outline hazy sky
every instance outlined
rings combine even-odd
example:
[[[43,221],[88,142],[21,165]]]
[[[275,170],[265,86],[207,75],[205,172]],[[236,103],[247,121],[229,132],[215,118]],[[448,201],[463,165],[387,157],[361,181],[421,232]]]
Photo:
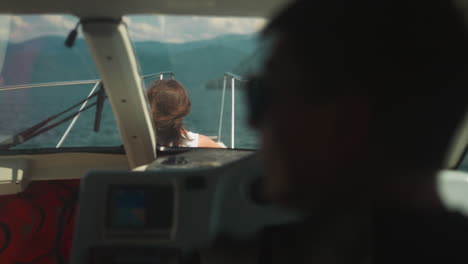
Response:
[[[249,34],[257,32],[262,29],[266,22],[263,18],[210,17],[196,16],[166,16],[154,15],[152,16],[135,16],[125,17],[124,20],[128,25],[131,36],[134,41],[160,41],[178,43],[213,38],[225,34]],[[53,35],[66,36],[75,26],[77,18],[71,16],[53,15],[43,15],[39,16],[0,16],[0,41],[8,39],[14,42],[20,42],[34,38],[49,35]]]

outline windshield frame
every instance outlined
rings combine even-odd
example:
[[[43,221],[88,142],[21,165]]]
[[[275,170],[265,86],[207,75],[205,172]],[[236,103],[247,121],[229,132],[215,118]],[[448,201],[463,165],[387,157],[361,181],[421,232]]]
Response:
[[[94,59],[94,62],[98,68],[98,73],[102,80],[106,79],[110,82],[115,82],[115,79],[104,73],[116,68],[111,69],[102,59],[109,60],[110,56],[108,50],[104,50],[104,46],[117,46],[116,41],[123,43],[124,49],[120,49],[122,56],[127,58],[130,62],[131,79],[136,80],[135,84],[127,85],[129,89],[135,89],[130,86],[137,84],[137,90],[145,91],[142,89],[138,88],[146,77],[152,77],[161,73],[152,74],[149,76],[142,76],[140,72],[138,59],[135,55],[129,33],[124,22],[120,19],[101,20],[86,19],[81,21],[82,27],[82,32],[90,52]],[[0,155],[9,155],[45,153],[56,153],[74,151],[93,151],[100,152],[119,147],[108,147],[84,146],[82,147],[39,148],[30,149],[28,148],[4,150],[0,150]],[[0,87],[0,91],[11,89],[25,89],[29,87],[54,86],[64,85],[66,83],[70,83],[98,82],[99,78],[94,80],[70,81],[61,82],[39,83],[19,85],[8,85]],[[103,33],[103,23],[114,24],[117,28],[118,38],[103,40],[101,33]],[[141,133],[149,135],[150,139],[155,134],[154,129],[154,124],[150,121],[146,120],[142,126],[136,129]],[[116,113],[116,109],[122,101],[118,102],[111,98],[109,98],[112,108],[112,113],[116,119],[122,118]],[[137,100],[141,103],[139,107],[143,108],[143,112],[148,112],[144,110],[149,105],[146,96],[144,95]],[[130,142],[135,139],[134,136],[130,136],[126,133],[121,132],[120,136],[125,145],[125,141]],[[142,151],[141,146],[139,147],[132,146],[132,143],[128,143],[126,148],[134,148],[134,151],[127,151],[127,153],[137,153]],[[117,119],[120,130],[124,126],[128,127],[127,123]],[[146,155],[146,158],[141,159],[147,161],[155,158],[153,154]],[[135,163],[140,163],[141,158],[133,158],[129,157],[129,159],[133,159]],[[235,148],[234,136],[229,147]],[[238,149],[253,150],[255,149],[237,148]],[[224,77],[231,74],[227,71]],[[234,120],[234,113],[230,118]],[[110,85],[108,89],[114,89]],[[220,131],[217,138],[220,139]],[[236,76],[232,75],[233,81]],[[231,130],[235,129],[233,124]],[[118,62],[122,65],[122,60]],[[137,73],[137,78],[134,73]],[[136,154],[129,154],[134,156]]]

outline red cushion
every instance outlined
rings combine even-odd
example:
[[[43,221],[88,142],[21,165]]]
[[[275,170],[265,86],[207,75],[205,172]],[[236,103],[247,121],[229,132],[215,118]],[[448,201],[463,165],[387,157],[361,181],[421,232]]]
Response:
[[[56,264],[55,258],[60,257],[68,264],[71,251],[71,247],[77,198],[77,194],[79,186],[79,180],[61,180],[57,181],[40,181],[32,182],[24,192],[16,195],[0,196],[0,263],[47,263]]]

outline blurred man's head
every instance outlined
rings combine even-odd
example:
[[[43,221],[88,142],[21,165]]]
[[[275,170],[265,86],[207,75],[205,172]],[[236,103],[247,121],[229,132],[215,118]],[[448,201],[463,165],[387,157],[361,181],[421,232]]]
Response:
[[[366,197],[380,183],[387,182],[388,171],[395,173],[394,177],[403,177],[402,171],[414,172],[435,170],[441,167],[453,133],[464,115],[468,101],[468,40],[463,20],[448,0],[428,0],[424,1],[404,0],[357,1],[349,0],[310,0],[296,2],[276,17],[265,31],[266,37],[273,40],[273,49],[262,76],[268,97],[262,116],[253,117],[262,137],[262,152],[268,167],[267,190],[270,196],[281,201],[295,203],[303,200],[310,204]]]

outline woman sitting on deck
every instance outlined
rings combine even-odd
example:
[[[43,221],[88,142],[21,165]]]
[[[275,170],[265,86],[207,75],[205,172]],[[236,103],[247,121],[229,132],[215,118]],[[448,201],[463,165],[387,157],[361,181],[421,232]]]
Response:
[[[197,134],[186,130],[183,123],[183,119],[190,113],[191,107],[191,102],[187,91],[183,85],[179,82],[171,79],[172,80],[158,80],[152,84],[147,93],[151,108],[152,116],[156,126],[157,143],[163,146],[174,147],[189,147],[220,148],[221,146],[206,136],[201,134]]]

